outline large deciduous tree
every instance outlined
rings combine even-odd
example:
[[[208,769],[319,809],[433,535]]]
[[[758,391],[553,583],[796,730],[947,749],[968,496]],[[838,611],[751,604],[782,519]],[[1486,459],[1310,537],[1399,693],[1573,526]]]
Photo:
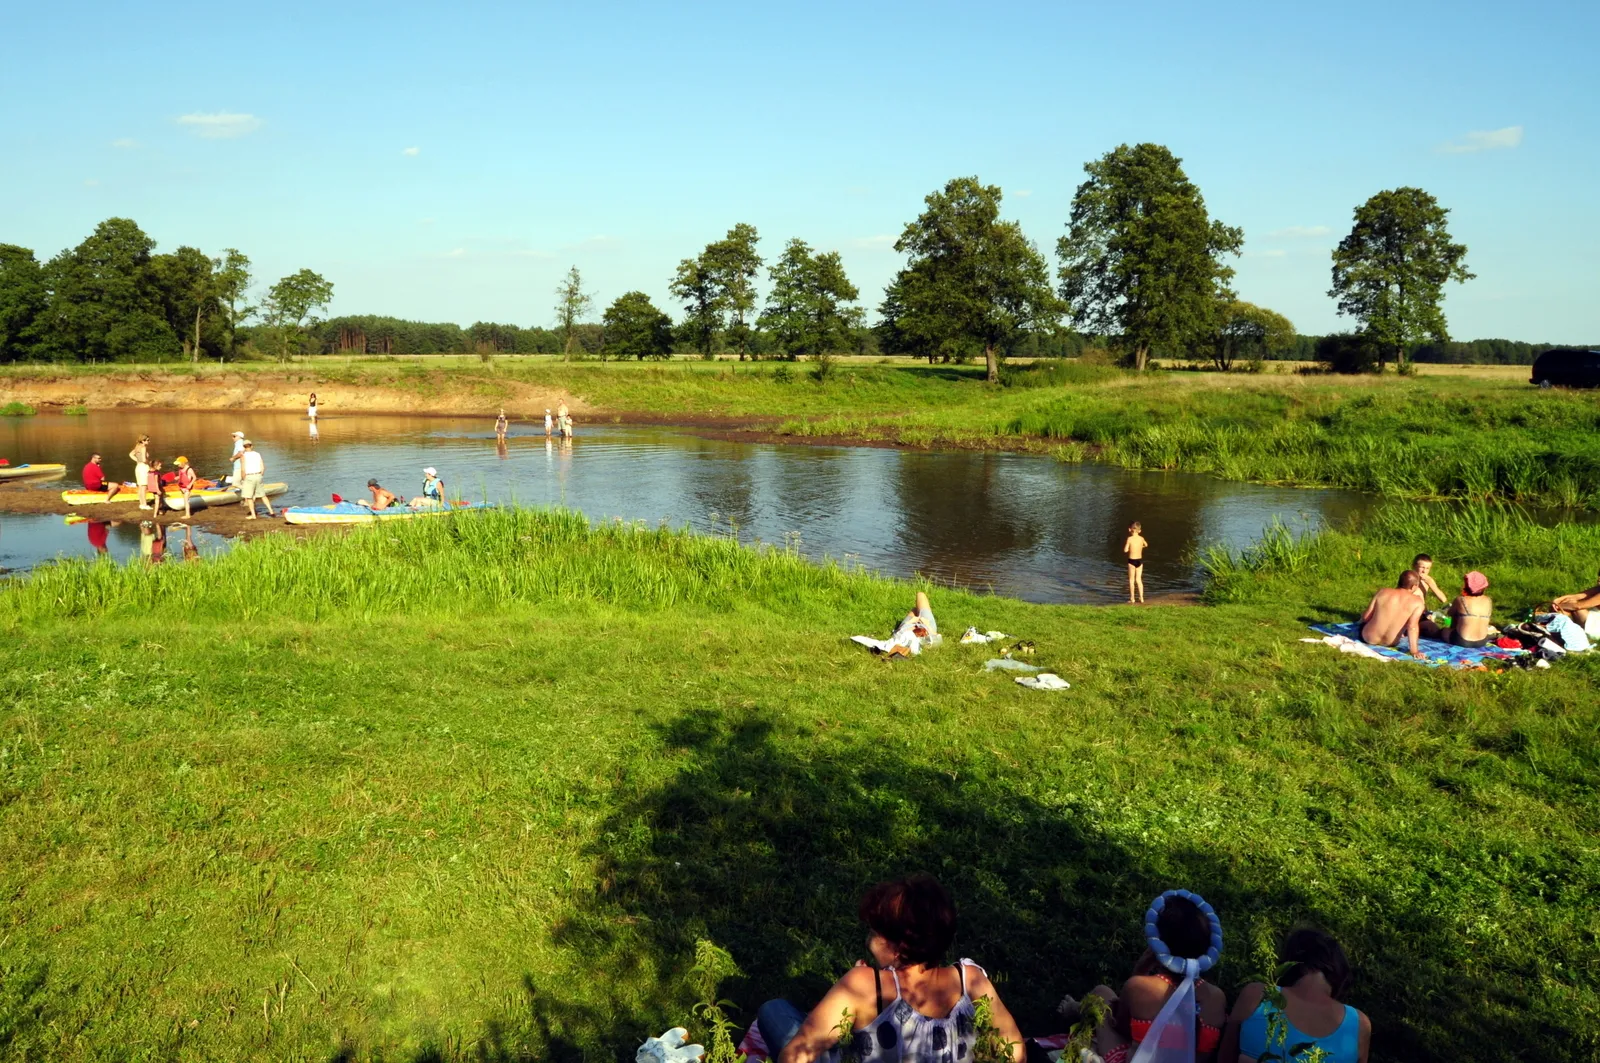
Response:
[[[0,243],[0,362],[18,361],[32,356],[38,341],[36,324],[46,309],[47,293],[44,271],[31,249]]]
[[[1286,350],[1295,342],[1295,327],[1286,317],[1271,310],[1242,300],[1229,300],[1216,314],[1217,325],[1209,337],[1208,352],[1216,368],[1225,372],[1231,370],[1237,358],[1258,359]]]
[[[202,344],[202,329],[204,321],[219,309],[216,271],[221,264],[193,247],[181,246],[172,252],[152,257],[152,269],[161,287],[169,325],[180,338],[183,353],[192,363],[199,360]]]
[[[1080,330],[1116,336],[1137,369],[1144,370],[1151,349],[1187,349],[1214,329],[1216,316],[1226,301],[1233,269],[1223,264],[1221,255],[1238,254],[1243,242],[1242,230],[1210,219],[1199,189],[1186,177],[1179,160],[1164,146],[1146,143],[1131,147],[1123,145],[1084,166],[1089,178],[1075,192],[1067,234],[1059,240],[1061,296],[1069,304],[1074,323]]]
[[[232,358],[237,354],[237,327],[255,313],[256,308],[245,302],[245,297],[252,280],[250,259],[236,248],[226,248],[221,257],[215,275],[218,302],[224,314],[227,330],[226,356]]]
[[[270,287],[263,301],[263,313],[268,325],[276,336],[279,358],[285,362],[302,347],[306,329],[315,326],[317,311],[326,307],[332,299],[333,284],[310,269],[303,269],[281,279]]]
[[[580,270],[574,264],[555,289],[557,300],[555,308],[556,320],[563,337],[564,358],[570,362],[576,347],[575,327],[591,310],[593,303],[592,295],[584,291]]]
[[[1031,327],[1055,324],[1062,309],[1050,287],[1047,262],[1016,223],[998,219],[1002,193],[998,186],[984,185],[975,177],[954,178],[940,190],[925,196],[926,210],[907,226],[894,247],[908,259],[890,286],[895,304],[882,312],[895,311],[894,330],[919,347],[930,350],[977,346],[984,352],[988,381],[999,380],[999,360],[1006,346]]]
[[[102,222],[80,245],[53,258],[44,270],[50,303],[38,324],[46,353],[58,360],[159,362],[176,353],[180,345],[166,318],[160,285],[151,264],[154,242],[130,219],[112,218]]]
[[[617,298],[603,314],[604,348],[619,357],[652,358],[670,357],[673,339],[671,318],[654,305],[647,294],[633,290]]]
[[[741,361],[746,359],[751,329],[747,321],[757,303],[755,280],[764,262],[755,247],[759,239],[757,228],[747,223],[737,223],[722,240],[707,246],[703,256],[704,266],[710,276],[721,311],[726,315],[726,336],[738,352]]]
[[[681,329],[685,338],[704,359],[712,359],[716,333],[721,322],[720,302],[716,283],[711,271],[707,267],[702,257],[682,260],[669,286],[670,293],[682,303],[685,317]]]
[[[1448,281],[1464,282],[1474,277],[1465,267],[1466,246],[1453,242],[1446,226],[1448,213],[1431,194],[1417,188],[1407,187],[1377,193],[1355,211],[1353,228],[1333,253],[1331,297],[1336,299],[1340,313],[1360,320],[1363,334],[1379,353],[1379,369],[1389,354],[1403,367],[1411,346],[1428,338],[1443,343],[1450,338],[1441,304],[1443,285]]]
[[[790,240],[781,256],[768,272],[773,285],[759,320],[760,328],[771,335],[779,350],[791,358],[809,354],[821,354],[844,350],[854,345],[854,331],[861,323],[862,309],[850,305],[860,297],[857,287],[847,279],[839,252],[815,253],[806,242],[798,238]]]

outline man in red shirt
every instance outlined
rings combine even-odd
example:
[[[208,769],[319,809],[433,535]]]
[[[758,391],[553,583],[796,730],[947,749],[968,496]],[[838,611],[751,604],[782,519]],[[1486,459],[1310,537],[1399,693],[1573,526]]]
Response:
[[[92,492],[105,491],[108,500],[116,494],[120,488],[120,484],[107,482],[101,463],[102,457],[99,453],[94,453],[84,467],[82,473],[82,479],[85,490]]]

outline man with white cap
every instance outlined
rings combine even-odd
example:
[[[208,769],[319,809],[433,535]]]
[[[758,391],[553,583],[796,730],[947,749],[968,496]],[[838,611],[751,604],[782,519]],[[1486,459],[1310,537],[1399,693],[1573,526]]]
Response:
[[[264,457],[254,450],[252,442],[247,439],[242,442],[240,457],[240,467],[242,472],[241,487],[241,498],[249,503],[249,512],[245,519],[257,519],[255,504],[258,499],[265,505],[269,516],[276,516],[263,487],[265,471]]]
[[[237,486],[240,482],[242,475],[240,461],[242,452],[244,448],[245,435],[243,431],[233,431],[232,436],[232,451],[230,459],[232,466],[231,473],[226,479],[226,483]]]

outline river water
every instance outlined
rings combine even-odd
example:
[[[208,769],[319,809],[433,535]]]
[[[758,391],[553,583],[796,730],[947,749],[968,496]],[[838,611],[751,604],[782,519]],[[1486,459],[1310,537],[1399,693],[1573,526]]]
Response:
[[[135,555],[139,548],[138,524],[66,526],[58,515],[6,513],[7,493],[72,487],[90,453],[100,451],[110,477],[132,479],[128,453],[138,433],[150,434],[154,456],[166,461],[184,453],[204,476],[225,473],[233,429],[246,431],[267,462],[267,481],[284,480],[291,488],[276,504],[322,504],[334,494],[363,498],[369,476],[401,495],[420,494],[423,466],[436,466],[453,496],[576,508],[595,520],[637,520],[773,543],[795,542],[811,558],[831,557],[900,577],[921,573],[939,582],[1046,603],[1103,603],[1126,599],[1126,569],[1120,550],[1129,522],[1139,520],[1150,543],[1144,579],[1149,597],[1197,590],[1193,549],[1211,541],[1243,546],[1276,517],[1293,528],[1311,528],[1363,509],[1370,501],[1353,492],[1263,487],[1188,474],[1141,472],[1096,465],[1067,465],[1046,457],[990,452],[942,452],[730,442],[663,427],[581,424],[572,444],[547,443],[541,425],[515,425],[502,451],[485,419],[325,414],[315,429],[303,416],[263,412],[223,413],[140,410],[0,419],[0,455],[13,462],[61,462],[69,467],[65,481],[0,485],[0,566],[15,570],[64,556]],[[226,547],[221,539],[197,529],[193,536],[202,556]]]

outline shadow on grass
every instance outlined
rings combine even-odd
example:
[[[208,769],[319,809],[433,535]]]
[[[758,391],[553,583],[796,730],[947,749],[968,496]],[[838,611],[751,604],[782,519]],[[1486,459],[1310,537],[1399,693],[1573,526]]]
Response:
[[[1344,940],[1358,969],[1354,1001],[1375,1020],[1374,1060],[1576,1059],[1573,1032],[1539,1023],[1524,992],[1474,982],[1461,972],[1469,946],[1427,911],[1396,908],[1402,895],[1355,899],[1309,894],[1261,851],[1180,851],[1139,847],[1096,831],[1086,799],[1029,789],[1029,780],[986,751],[977,730],[963,762],[931,767],[897,744],[858,734],[853,743],[817,739],[808,730],[758,712],[728,716],[701,711],[663,728],[666,751],[691,761],[666,784],[623,801],[594,846],[602,888],[553,934],[602,985],[571,995],[525,982],[527,1013],[502,1018],[472,1056],[484,1060],[630,1059],[641,1038],[678,1024],[694,1027],[687,971],[697,938],[708,937],[731,951],[748,977],[724,986],[742,1029],[763,999],[781,994],[806,1007],[866,949],[855,903],[867,884],[915,870],[930,870],[948,886],[961,909],[956,954],[971,956],[990,971],[1026,1033],[1058,1031],[1053,1009],[1061,994],[1124,978],[1144,944],[1138,924],[1150,897],[1180,885],[1203,893],[1221,912],[1229,947],[1216,978],[1231,994],[1259,970],[1260,947],[1297,921],[1326,925]],[[426,1051],[417,1060],[447,1057]]]

